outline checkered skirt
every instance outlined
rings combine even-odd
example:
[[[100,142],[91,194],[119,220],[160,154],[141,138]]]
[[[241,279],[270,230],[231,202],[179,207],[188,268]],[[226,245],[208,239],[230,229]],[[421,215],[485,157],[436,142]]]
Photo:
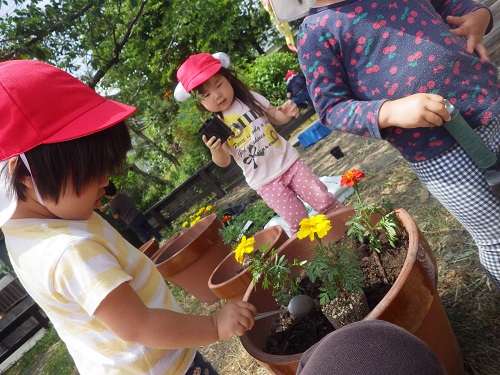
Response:
[[[436,158],[424,162],[410,164],[412,169],[427,189],[463,226],[472,236],[479,250],[479,258],[488,275],[496,286],[500,289],[500,202],[492,192],[485,179],[485,172],[477,166],[461,147],[456,146]],[[485,142],[489,148],[497,154],[500,154],[500,116],[497,116],[488,124],[475,130]]]

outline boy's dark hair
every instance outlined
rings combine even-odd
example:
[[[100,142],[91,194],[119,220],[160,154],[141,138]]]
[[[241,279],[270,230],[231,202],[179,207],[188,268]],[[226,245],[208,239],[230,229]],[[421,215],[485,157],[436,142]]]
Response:
[[[126,153],[131,147],[131,139],[126,125],[123,121],[102,131],[68,141],[50,144],[42,144],[24,153],[29,163],[38,190],[42,198],[48,198],[57,204],[61,195],[66,189],[70,183],[77,195],[81,193],[82,189],[91,182],[112,174],[118,173],[124,168]],[[12,174],[14,188],[19,200],[26,201],[26,187],[22,182],[24,178],[31,176],[19,157]]]
[[[265,113],[263,109],[255,98],[250,92],[250,88],[237,77],[237,72],[233,70],[226,68],[222,67],[216,74],[220,74],[225,77],[229,81],[232,86],[234,91],[235,97],[244,103],[252,110],[256,112],[259,116],[263,116]],[[203,106],[200,102],[197,106],[200,111],[204,112],[208,112]],[[194,89],[197,92],[201,92],[205,83],[204,83]],[[216,113],[219,117],[223,118],[222,113]]]
[[[113,182],[110,180],[108,185],[105,187],[104,188],[106,197],[107,196],[113,196],[117,194],[117,189]]]

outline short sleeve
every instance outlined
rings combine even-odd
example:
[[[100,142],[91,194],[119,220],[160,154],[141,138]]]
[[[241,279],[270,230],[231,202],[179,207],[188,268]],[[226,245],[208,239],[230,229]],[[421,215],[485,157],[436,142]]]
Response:
[[[80,305],[91,316],[105,297],[118,286],[131,279],[131,276],[124,272],[117,259],[102,245],[92,240],[87,240],[80,242],[72,242],[62,254],[54,270],[54,287],[57,292],[65,298],[73,301]]]

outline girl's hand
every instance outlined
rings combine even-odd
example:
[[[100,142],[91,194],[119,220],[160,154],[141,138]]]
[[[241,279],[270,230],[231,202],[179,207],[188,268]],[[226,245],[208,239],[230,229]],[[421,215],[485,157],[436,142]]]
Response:
[[[490,61],[488,52],[482,41],[490,20],[490,12],[484,7],[473,12],[460,17],[450,16],[446,18],[447,23],[455,27],[455,28],[450,31],[455,35],[465,37],[467,41],[467,50],[471,55],[475,50],[480,58],[486,61]]]
[[[445,107],[444,99],[440,96],[435,94],[430,94],[420,93],[392,101],[384,102],[380,108],[379,113],[379,128],[384,128],[394,126],[405,128],[428,127],[441,126],[444,121],[448,121],[452,118]]]
[[[221,140],[213,136],[209,139],[204,135],[203,134],[202,139],[203,141],[208,148],[212,151],[217,151],[221,149],[222,144]]]
[[[241,336],[247,331],[253,328],[255,322],[254,317],[257,312],[256,308],[250,303],[244,301],[240,301],[235,303],[231,302],[228,303],[212,316],[213,321],[216,328],[219,340],[227,340],[236,335]]]
[[[276,108],[278,112],[282,112],[285,116],[298,118],[300,114],[299,110],[296,104],[291,101],[292,100],[287,100],[286,102]]]

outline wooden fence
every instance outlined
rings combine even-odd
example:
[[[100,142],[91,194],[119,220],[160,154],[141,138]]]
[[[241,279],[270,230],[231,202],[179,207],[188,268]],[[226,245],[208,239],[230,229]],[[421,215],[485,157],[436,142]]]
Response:
[[[2,363],[42,328],[48,328],[49,324],[49,320],[43,311],[27,293],[15,277],[11,282],[3,287],[0,291],[0,299],[3,304],[0,313],[1,317],[0,322],[0,363]]]

